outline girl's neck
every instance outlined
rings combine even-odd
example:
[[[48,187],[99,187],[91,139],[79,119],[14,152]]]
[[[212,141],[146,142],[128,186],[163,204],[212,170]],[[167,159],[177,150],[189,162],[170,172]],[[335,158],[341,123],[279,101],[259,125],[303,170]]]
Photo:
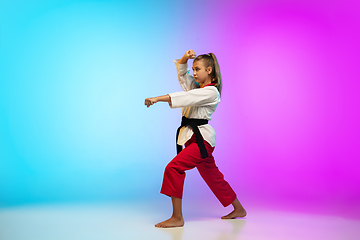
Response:
[[[201,88],[209,84],[211,84],[211,79],[210,78],[208,79],[202,83],[200,85]]]

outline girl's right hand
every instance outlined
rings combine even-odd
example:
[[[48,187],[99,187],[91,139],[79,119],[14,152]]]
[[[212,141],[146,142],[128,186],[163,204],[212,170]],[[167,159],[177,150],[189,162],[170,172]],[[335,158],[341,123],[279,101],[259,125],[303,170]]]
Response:
[[[145,104],[148,108],[149,107],[154,104],[157,103],[157,98],[155,97],[153,98],[146,98],[145,100]]]
[[[184,54],[186,55],[188,59],[193,59],[197,56],[196,55],[194,51],[195,50],[189,50]]]

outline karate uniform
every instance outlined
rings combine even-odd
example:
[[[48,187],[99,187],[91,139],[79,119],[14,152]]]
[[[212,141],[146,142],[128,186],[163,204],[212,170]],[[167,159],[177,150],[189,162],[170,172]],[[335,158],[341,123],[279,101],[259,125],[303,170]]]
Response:
[[[185,149],[180,152],[165,168],[164,176],[161,193],[172,197],[182,198],[183,190],[183,186],[185,178],[185,171],[196,167],[202,177],[223,206],[227,206],[235,200],[236,194],[227,182],[225,181],[223,176],[215,164],[212,154],[215,148],[216,134],[213,128],[208,124],[197,126],[203,138],[208,157],[202,158],[195,136],[191,127],[187,126],[181,128],[177,140],[177,144],[181,145],[185,145]],[[170,108],[182,108],[182,115],[188,118],[211,120],[211,115],[216,109],[217,105],[220,101],[220,94],[215,86],[206,86],[202,88],[195,82],[194,78],[190,75],[187,63],[180,65],[176,59],[175,63],[177,70],[179,83],[184,91],[169,94],[171,101]]]

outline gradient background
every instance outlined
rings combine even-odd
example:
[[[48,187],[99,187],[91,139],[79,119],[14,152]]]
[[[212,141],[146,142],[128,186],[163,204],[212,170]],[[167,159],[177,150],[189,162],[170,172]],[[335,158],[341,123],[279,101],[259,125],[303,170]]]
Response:
[[[291,0],[207,1],[113,1],[106,0],[36,1],[13,0],[0,2],[0,207],[34,204],[80,202],[169,200],[159,193],[164,168],[175,154],[175,133],[180,121],[180,109],[172,110],[165,104],[157,104],[148,109],[143,104],[145,98],[180,91],[173,60],[182,56],[189,49],[194,49],[198,54],[214,52],[219,60],[224,82],[222,100],[211,122],[217,133],[217,145],[214,154],[217,164],[244,204],[275,207],[289,207],[303,211],[307,209],[360,218],[360,126],[359,14],[360,2],[354,1]],[[204,200],[219,204],[196,171],[188,171],[184,195],[187,201]]]

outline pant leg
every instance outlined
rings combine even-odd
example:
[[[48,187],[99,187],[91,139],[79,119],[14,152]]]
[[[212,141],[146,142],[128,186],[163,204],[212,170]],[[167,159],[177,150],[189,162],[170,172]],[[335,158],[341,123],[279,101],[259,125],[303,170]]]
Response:
[[[236,194],[230,186],[224,179],[223,175],[216,166],[212,153],[214,149],[210,144],[204,141],[209,157],[205,159],[202,159],[200,151],[196,142],[195,135],[185,144],[185,149],[180,152],[165,168],[163,183],[161,190],[162,194],[179,198],[182,198],[184,181],[185,179],[185,171],[196,167],[202,177],[214,194],[222,204],[223,206],[227,206],[235,200]]]
[[[236,196],[235,192],[233,190],[227,181],[226,182],[222,173],[221,173],[215,163],[213,156],[211,155],[198,165],[197,164],[197,168],[200,174],[209,187],[224,207],[228,206],[229,205],[235,200]]]
[[[193,168],[200,164],[203,160],[202,158],[195,138],[191,138],[185,145],[186,147],[165,167],[163,182],[162,187],[160,192],[168,196],[174,196],[172,197],[182,198],[183,192],[183,188],[185,177],[185,171]],[[213,148],[211,149],[207,149],[210,156],[212,152]]]

